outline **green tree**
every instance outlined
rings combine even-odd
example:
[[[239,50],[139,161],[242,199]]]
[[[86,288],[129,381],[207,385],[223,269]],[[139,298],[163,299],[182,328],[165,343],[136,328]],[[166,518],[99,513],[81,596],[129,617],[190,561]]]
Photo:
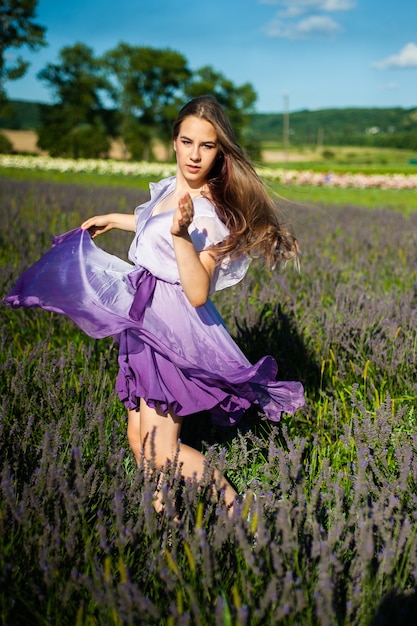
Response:
[[[7,137],[7,136],[2,133],[0,133],[0,154],[10,154],[13,152],[13,148],[12,144],[8,138]]]
[[[84,44],[78,43],[72,46],[64,47],[59,54],[59,63],[55,64],[49,63],[37,76],[48,84],[55,100],[55,105],[44,109],[42,117],[43,122],[39,132],[38,146],[54,155],[60,154],[75,157],[93,157],[106,155],[110,146],[107,136],[111,130],[108,123],[109,117],[104,109],[102,98],[110,86],[104,75],[101,62],[95,57],[92,49]]]
[[[249,127],[254,110],[257,95],[250,83],[246,83],[240,86],[236,86],[232,81],[228,79],[221,73],[216,71],[211,66],[204,66],[193,73],[191,80],[187,84],[184,95],[187,99],[197,97],[203,95],[213,95],[223,107],[227,113],[238,140],[246,149],[251,158],[259,159],[261,154],[260,143],[254,136],[248,132]]]
[[[211,66],[204,66],[193,73],[192,77],[186,87],[185,94],[186,98],[192,98],[203,95],[211,95],[216,98],[226,111],[237,136],[241,141],[245,129],[248,125],[254,111],[254,107],[257,97],[256,93],[251,85],[247,83],[237,87],[232,81],[228,79],[221,73],[216,71]]]
[[[170,137],[171,127],[182,99],[184,87],[191,75],[185,57],[180,53],[167,49],[155,49],[148,47],[133,46],[121,41],[117,47],[107,52],[103,57],[103,61],[111,87],[111,95],[119,115],[119,128],[120,134],[133,159],[150,158],[152,138],[156,136],[166,142]]]
[[[107,129],[100,118],[94,119],[89,123],[80,123],[75,126],[71,124],[70,117],[66,115],[66,107],[42,105],[41,109],[42,125],[38,131],[38,145],[41,149],[49,151],[50,156],[61,156],[75,158],[104,158],[108,156],[110,145]]]
[[[21,78],[27,70],[29,63],[25,61],[19,56],[11,63],[6,62],[6,51],[10,48],[20,48],[25,45],[34,50],[47,44],[44,39],[45,28],[34,22],[38,0],[0,0],[0,106],[6,99],[6,94],[4,86],[5,82]]]

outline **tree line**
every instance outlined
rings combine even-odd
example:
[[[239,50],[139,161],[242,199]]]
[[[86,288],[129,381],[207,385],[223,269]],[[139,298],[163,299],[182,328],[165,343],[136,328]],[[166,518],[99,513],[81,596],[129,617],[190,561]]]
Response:
[[[61,48],[56,63],[48,63],[38,74],[38,79],[46,85],[53,99],[53,106],[41,106],[41,123],[38,129],[38,146],[54,156],[87,157],[107,156],[110,148],[110,139],[116,137],[122,141],[126,154],[135,159],[151,158],[153,140],[157,138],[168,146],[171,141],[171,128],[179,109],[188,100],[199,95],[212,94],[226,110],[240,142],[250,147],[245,133],[257,96],[250,82],[239,86],[208,65],[192,72],[186,58],[180,53],[173,50],[131,45],[125,42],[97,57],[92,48],[81,42]],[[10,115],[5,87],[5,82],[23,77],[28,65],[19,57],[9,64],[6,49],[26,46],[35,51],[46,44],[44,27],[36,23],[37,0],[0,0],[0,116]]]
[[[329,146],[364,146],[387,147],[413,150],[417,150],[417,107],[406,109],[398,107],[390,108],[363,108],[324,109],[313,111],[304,110],[291,113],[289,121],[290,132],[289,136],[290,144],[294,146],[314,146],[318,147]],[[282,114],[255,114],[251,118],[250,131],[262,142],[272,138],[281,137],[284,122]]]
[[[306,146],[320,148],[339,146],[373,146],[417,150],[417,109],[393,108],[351,108],[295,111],[290,114],[290,146],[302,148]],[[270,144],[279,147],[283,142],[283,113],[253,113],[244,129],[246,143],[252,148]],[[11,100],[9,113],[0,117],[0,128],[15,130],[33,130],[38,131],[42,123],[42,112],[51,106],[35,102]]]
[[[191,98],[210,93],[224,106],[239,137],[244,143],[244,130],[247,126],[257,96],[249,83],[238,86],[208,65],[195,71],[190,70],[186,58],[177,51],[130,45],[122,42],[98,58],[89,46],[81,43],[61,49],[57,63],[50,63],[37,75],[51,90],[55,104],[42,109],[38,143],[40,148],[48,151],[52,156],[93,157],[106,156],[110,147],[109,137],[120,138],[127,154],[134,159],[152,159],[152,145],[155,138],[168,146],[171,142],[172,125],[182,105]]]

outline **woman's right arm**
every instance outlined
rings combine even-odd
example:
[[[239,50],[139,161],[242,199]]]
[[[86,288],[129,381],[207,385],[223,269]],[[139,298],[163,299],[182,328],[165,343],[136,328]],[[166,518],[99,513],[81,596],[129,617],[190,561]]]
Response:
[[[88,230],[92,238],[96,237],[98,235],[115,228],[126,231],[135,232],[136,230],[135,214],[128,214],[112,213],[103,215],[91,217],[81,224],[81,228],[84,230]]]

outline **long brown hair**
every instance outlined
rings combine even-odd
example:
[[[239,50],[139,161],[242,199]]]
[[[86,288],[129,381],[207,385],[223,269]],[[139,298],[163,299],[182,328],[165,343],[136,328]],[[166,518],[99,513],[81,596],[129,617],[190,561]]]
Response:
[[[280,262],[298,258],[298,244],[296,238],[288,231],[281,226],[276,206],[267,193],[265,187],[237,141],[226,113],[217,101],[212,96],[200,96],[187,103],[180,111],[173,127],[173,136],[175,140],[180,132],[180,125],[186,117],[193,116],[201,118],[211,123],[215,129],[220,150],[217,160],[208,177],[207,183],[210,198],[213,203],[220,218],[229,229],[230,237],[218,248],[219,258],[229,256],[233,258],[245,253],[254,257],[263,256],[268,266],[273,267]]]

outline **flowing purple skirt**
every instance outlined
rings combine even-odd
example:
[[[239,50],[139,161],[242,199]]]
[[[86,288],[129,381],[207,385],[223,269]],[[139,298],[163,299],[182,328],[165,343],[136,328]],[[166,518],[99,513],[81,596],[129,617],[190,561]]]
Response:
[[[265,356],[252,366],[230,336],[219,314],[211,301],[199,308],[191,307],[180,286],[155,277],[142,267],[135,267],[97,247],[87,232],[76,229],[54,239],[52,248],[22,275],[13,289],[4,299],[4,304],[15,307],[37,307],[67,315],[88,335],[97,338],[116,336],[119,342],[119,372],[115,388],[127,408],[136,408],[142,397],[150,407],[159,407],[164,411],[173,410],[177,415],[184,416],[205,410],[210,411],[214,424],[227,425],[236,423],[251,405],[257,405],[272,421],[279,421],[282,412],[293,413],[304,404],[303,386],[297,381],[276,381],[277,365],[272,356]]]

